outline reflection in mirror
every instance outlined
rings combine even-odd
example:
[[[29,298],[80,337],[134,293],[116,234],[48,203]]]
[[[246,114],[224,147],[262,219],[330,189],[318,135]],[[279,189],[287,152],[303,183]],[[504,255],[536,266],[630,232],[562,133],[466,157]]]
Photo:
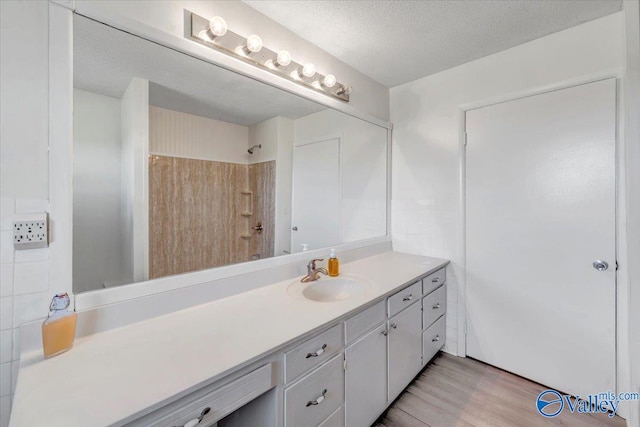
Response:
[[[76,293],[123,285],[181,273],[282,255],[386,235],[387,129],[383,128],[176,51],[75,14],[74,21],[74,125],[73,288]]]

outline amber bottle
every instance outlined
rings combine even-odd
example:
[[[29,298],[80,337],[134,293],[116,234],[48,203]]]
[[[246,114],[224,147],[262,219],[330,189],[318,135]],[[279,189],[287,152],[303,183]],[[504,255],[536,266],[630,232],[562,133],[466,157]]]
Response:
[[[67,293],[62,293],[54,296],[50,305],[50,312],[49,317],[42,323],[42,333],[44,356],[47,358],[55,356],[69,350],[73,345],[75,336],[77,315],[75,312],[67,310],[70,304],[70,299]]]
[[[328,268],[329,276],[334,277],[338,276],[340,267],[339,266],[339,261],[336,256],[335,249],[331,249],[329,261],[328,259]]]

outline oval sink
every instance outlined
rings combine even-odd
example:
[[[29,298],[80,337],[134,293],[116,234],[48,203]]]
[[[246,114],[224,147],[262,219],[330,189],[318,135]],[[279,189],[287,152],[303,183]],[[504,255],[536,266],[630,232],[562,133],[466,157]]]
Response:
[[[333,302],[342,300],[363,294],[371,285],[370,281],[361,277],[351,275],[347,276],[345,275],[337,278],[326,277],[322,277],[316,281],[308,283],[303,283],[297,281],[288,286],[288,291],[290,295],[303,298],[309,300],[321,302]]]

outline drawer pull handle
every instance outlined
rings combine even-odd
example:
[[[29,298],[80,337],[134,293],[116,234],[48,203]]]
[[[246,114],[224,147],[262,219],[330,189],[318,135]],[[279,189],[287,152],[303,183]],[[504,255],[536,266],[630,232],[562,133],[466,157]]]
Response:
[[[306,356],[307,359],[313,357],[317,357],[324,353],[327,346],[327,344],[323,344],[321,348],[315,352],[311,353],[308,353]]]
[[[411,301],[413,297],[412,293],[411,295],[410,293],[409,295],[404,297],[403,300],[404,301]]]
[[[385,336],[389,335],[388,334],[388,330],[384,329],[386,330],[381,331],[381,334]]]
[[[397,329],[397,324],[393,323],[390,325],[392,327],[390,328]]]
[[[439,281],[439,277],[436,277],[432,279],[432,283],[438,283]]]
[[[327,393],[327,389],[324,389],[319,397],[314,401],[308,401],[306,405],[306,407],[318,405],[324,401],[326,393]]]
[[[184,424],[184,427],[193,427],[197,426],[210,411],[210,407],[205,407],[202,411],[199,417],[191,420]]]
[[[432,308],[432,309],[436,310],[440,308],[440,304],[439,302],[435,304]]]
[[[440,339],[439,335],[436,335],[436,337],[432,339],[432,342],[436,342],[440,340]]]

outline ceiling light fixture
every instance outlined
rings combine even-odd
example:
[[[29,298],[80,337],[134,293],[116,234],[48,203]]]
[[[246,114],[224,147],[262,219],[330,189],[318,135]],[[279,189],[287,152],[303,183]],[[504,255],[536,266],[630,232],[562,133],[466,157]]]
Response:
[[[260,52],[263,47],[263,43],[261,38],[257,35],[254,34],[249,36],[246,40],[246,44],[245,45],[247,53],[247,54]]]
[[[309,78],[313,77],[316,73],[316,68],[314,64],[310,63],[306,63],[302,68],[302,75],[305,77]]]
[[[221,37],[225,35],[228,29],[226,21],[222,17],[216,16],[209,20],[209,31],[208,29],[209,36],[213,39],[217,37]]]
[[[244,37],[228,29],[226,21],[219,15],[209,19],[187,11],[191,18],[191,32],[187,37],[206,46],[220,51],[228,55],[263,69],[302,86],[349,103],[351,86],[337,82],[335,75],[331,74],[324,75],[318,72],[314,64],[310,62],[302,64],[294,61],[291,54],[287,50],[274,51],[264,47],[262,39],[258,35],[254,34]]]
[[[285,50],[281,50],[277,55],[276,59],[274,62],[275,67],[281,66],[285,67],[289,65],[290,64],[292,60],[292,56],[289,52]]]
[[[332,74],[328,74],[323,78],[322,83],[322,85],[325,87],[330,88],[334,87],[336,83],[336,77]]]

